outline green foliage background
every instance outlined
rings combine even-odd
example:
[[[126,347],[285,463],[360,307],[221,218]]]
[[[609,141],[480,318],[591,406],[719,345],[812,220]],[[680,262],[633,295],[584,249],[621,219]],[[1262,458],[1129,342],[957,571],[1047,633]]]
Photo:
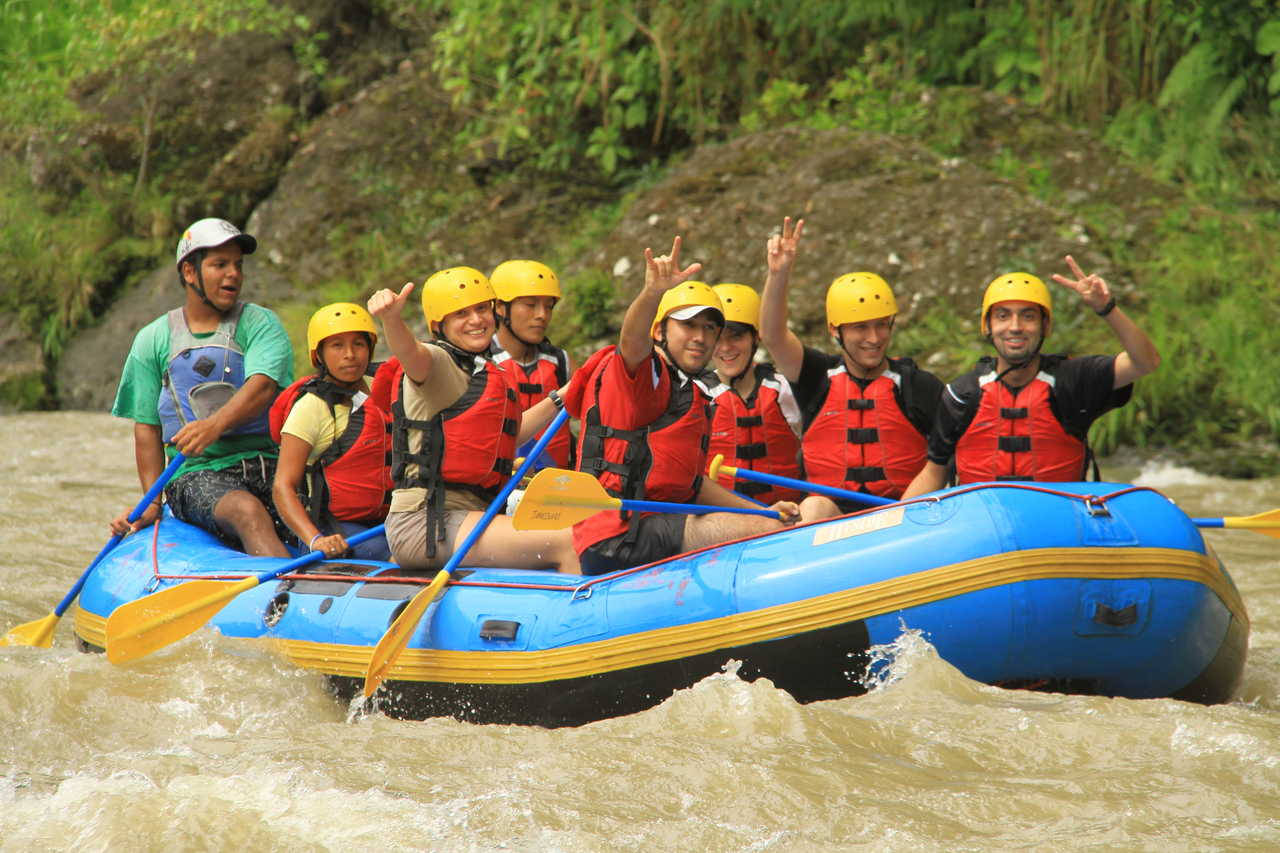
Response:
[[[382,20],[409,50],[426,54],[465,127],[448,154],[465,163],[482,158],[500,170],[607,186],[616,197],[659,177],[669,159],[697,144],[784,124],[862,129],[909,135],[946,153],[975,131],[963,87],[981,87],[1031,103],[1071,124],[1090,127],[1122,156],[1143,163],[1179,194],[1154,233],[1105,246],[1151,295],[1142,322],[1161,345],[1168,367],[1139,384],[1136,403],[1106,419],[1094,434],[1099,445],[1272,446],[1280,423],[1280,388],[1272,339],[1280,320],[1280,261],[1273,236],[1280,224],[1280,14],[1270,0],[973,0],[866,0],[849,3],[791,0],[324,0],[211,0],[195,5],[164,0],[0,0],[0,145],[1,309],[38,334],[47,357],[55,360],[70,336],[165,252],[182,221],[180,200],[200,191],[175,160],[155,151],[131,172],[95,166],[68,194],[36,189],[17,160],[34,133],[65,143],[87,122],[69,93],[76,82],[95,75],[142,74],[191,57],[210,33],[264,32],[287,40],[297,61],[329,101],[350,93],[329,33],[315,26],[317,8],[341,7]],[[1057,191],[1038,164],[1011,157],[996,165],[1003,176],[1053,202]],[[931,317],[908,342],[921,353],[954,349],[954,324]],[[592,282],[580,321],[598,335],[607,301],[608,281]],[[584,216],[583,235],[598,233],[620,214],[616,201]],[[371,252],[360,287],[384,278],[395,251]],[[1093,231],[1120,232],[1115,209],[1083,210]],[[919,107],[926,89],[940,99],[932,112]],[[1095,343],[1106,350],[1114,345],[1101,330]]]

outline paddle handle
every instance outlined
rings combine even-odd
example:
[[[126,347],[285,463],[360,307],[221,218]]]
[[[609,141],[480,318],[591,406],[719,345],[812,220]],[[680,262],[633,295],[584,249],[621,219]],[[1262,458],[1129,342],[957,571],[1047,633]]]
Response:
[[[173,458],[126,518],[131,524],[139,519],[147,508],[160,494],[172,477],[185,461],[185,456],[179,452]],[[123,534],[113,534],[104,546],[53,611],[56,616],[60,617],[81,592],[89,576],[98,564],[123,539]]]
[[[456,568],[482,534],[490,522],[506,504],[508,498],[562,426],[570,418],[567,409],[560,409],[529,452],[518,469],[503,487],[488,507],[479,522],[475,525],[443,567],[442,572],[450,573]]]
[[[695,504],[673,503],[658,501],[618,499],[618,507],[624,510],[645,512],[703,514],[723,512],[739,514],[758,515],[778,519],[782,517],[780,512],[766,508],[719,506]]]
[[[717,455],[713,460],[709,469],[709,476],[715,478],[720,474],[725,474],[733,478],[792,488],[799,490],[820,494],[833,498],[853,501],[872,506],[886,505],[896,503],[894,499],[872,494],[854,491],[768,473],[724,465],[722,455]]]

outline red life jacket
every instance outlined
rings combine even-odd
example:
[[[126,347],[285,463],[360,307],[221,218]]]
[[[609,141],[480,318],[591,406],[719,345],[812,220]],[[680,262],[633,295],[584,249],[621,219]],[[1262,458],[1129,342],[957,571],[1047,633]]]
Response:
[[[496,337],[490,351],[491,357],[501,368],[509,373],[516,387],[517,397],[522,413],[546,398],[550,392],[563,386],[568,382],[568,356],[566,352],[545,340],[537,346],[537,360],[529,368],[518,362],[499,346]],[[546,450],[557,467],[573,468],[573,446],[569,429],[558,430]]]
[[[725,465],[798,479],[803,476],[799,462],[800,441],[790,423],[800,421],[800,413],[789,388],[783,393],[785,379],[777,375],[774,366],[766,363],[753,366],[757,383],[746,400],[730,388],[717,397],[707,455],[710,459],[722,453]],[[799,490],[729,477],[723,474],[717,479],[725,487],[768,504],[781,500],[797,501],[804,496]],[[790,419],[784,411],[784,405],[793,410]]]
[[[658,418],[646,426],[628,431],[603,425],[599,410],[610,405],[610,395],[623,392],[604,384],[603,356],[615,352],[611,346],[595,354],[575,377],[588,376],[581,408],[583,424],[578,447],[579,469],[595,475],[607,491],[615,497],[674,502],[690,502],[697,496],[705,469],[714,399],[725,389],[711,372],[693,378],[661,359],[670,390],[667,406]],[[635,522],[641,514],[608,510],[596,514],[574,526],[574,545],[579,554],[599,542],[624,533],[636,534]],[[652,369],[646,364],[639,369]]]
[[[391,378],[393,429],[392,476],[396,489],[421,487],[427,490],[427,557],[435,555],[435,542],[443,540],[443,513],[446,488],[471,491],[490,503],[512,473],[514,454],[521,418],[516,392],[510,376],[484,354],[467,353],[440,339],[432,343],[446,350],[460,368],[471,373],[468,387],[456,401],[427,421],[408,418],[401,398],[404,378],[403,367],[397,363]],[[410,437],[417,432],[423,436],[419,451],[411,452]],[[407,468],[411,463],[418,466],[416,475],[410,477]]]
[[[1085,480],[1089,455],[1084,437],[1069,432],[1059,418],[1053,404],[1055,379],[1054,370],[1061,359],[1042,355],[1040,371],[1032,381],[1015,391],[996,379],[995,369],[976,377],[979,396],[975,405],[971,404],[972,418],[955,445],[955,460],[958,483],[1017,479],[1056,482]]]
[[[916,369],[908,359],[890,359],[885,371],[862,388],[841,364],[828,371],[828,390],[804,434],[802,441],[804,469],[809,479],[816,483],[898,499],[926,462],[928,425],[916,425],[907,417],[908,406],[902,395],[913,384],[907,373]]]
[[[299,496],[310,517],[319,529],[336,530],[332,519],[358,522],[381,521],[387,515],[390,499],[391,416],[369,396],[359,407],[352,410],[343,433],[312,463],[307,465]],[[326,402],[331,412],[337,404],[352,405],[352,394],[313,375],[296,381],[278,395],[269,411],[269,428],[273,440],[280,442],[282,428],[296,401],[309,392]]]

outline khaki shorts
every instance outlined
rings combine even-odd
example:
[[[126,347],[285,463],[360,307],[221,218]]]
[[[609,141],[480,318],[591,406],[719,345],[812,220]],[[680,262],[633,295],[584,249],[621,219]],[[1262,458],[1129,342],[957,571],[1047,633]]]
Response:
[[[443,510],[444,541],[436,541],[435,556],[428,558],[426,536],[427,514],[424,508],[410,511],[390,513],[385,520],[386,535],[391,551],[392,559],[402,567],[414,569],[441,568],[453,553],[460,528],[470,510]]]

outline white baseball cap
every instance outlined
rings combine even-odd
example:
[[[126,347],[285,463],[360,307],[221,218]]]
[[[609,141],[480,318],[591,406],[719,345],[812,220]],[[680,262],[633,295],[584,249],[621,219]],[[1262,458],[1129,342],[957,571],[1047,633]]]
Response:
[[[197,250],[221,246],[234,240],[245,254],[252,254],[256,250],[257,242],[255,238],[242,232],[230,222],[217,218],[205,218],[194,223],[186,229],[178,243],[176,251],[176,266],[181,271],[182,262],[189,255]]]
[[[689,320],[701,313],[707,311],[714,312],[723,324],[723,317],[722,313],[712,306],[693,305],[677,309],[670,312],[666,317],[678,320]]]

